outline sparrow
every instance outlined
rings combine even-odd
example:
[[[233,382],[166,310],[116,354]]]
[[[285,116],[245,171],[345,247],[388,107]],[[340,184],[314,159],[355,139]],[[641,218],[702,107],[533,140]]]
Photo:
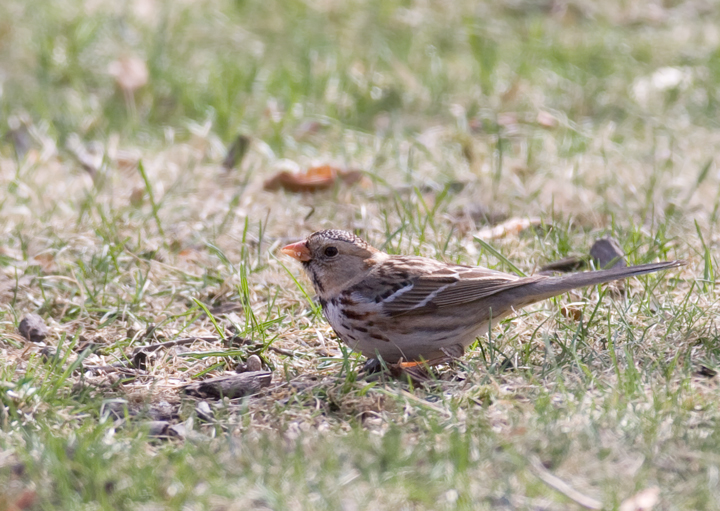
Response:
[[[495,324],[518,309],[576,288],[599,284],[681,266],[686,262],[678,260],[553,277],[542,275],[522,277],[477,266],[450,264],[423,257],[388,254],[373,247],[354,234],[340,230],[322,230],[312,234],[302,241],[285,246],[281,251],[301,262],[313,285],[325,317],[339,338],[353,350],[358,351],[370,359],[380,357],[388,363],[429,361],[460,357],[468,346]]]

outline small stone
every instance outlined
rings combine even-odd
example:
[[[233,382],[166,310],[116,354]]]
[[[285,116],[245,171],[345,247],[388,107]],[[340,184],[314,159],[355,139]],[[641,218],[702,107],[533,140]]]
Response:
[[[246,362],[238,364],[235,369],[237,373],[254,372],[262,370],[262,361],[259,356],[255,355],[250,355],[246,361]]]
[[[44,320],[38,314],[27,314],[21,321],[18,328],[20,334],[29,341],[38,343],[44,341],[49,332]]]
[[[247,371],[253,372],[262,370],[262,361],[258,355],[253,354],[249,356],[246,362]]]

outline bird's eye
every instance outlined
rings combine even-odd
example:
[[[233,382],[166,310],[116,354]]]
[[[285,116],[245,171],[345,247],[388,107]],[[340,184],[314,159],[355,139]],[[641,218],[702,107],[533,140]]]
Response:
[[[325,248],[324,252],[325,256],[329,257],[333,257],[337,255],[338,254],[338,250],[337,248],[333,246],[328,246],[330,247]]]

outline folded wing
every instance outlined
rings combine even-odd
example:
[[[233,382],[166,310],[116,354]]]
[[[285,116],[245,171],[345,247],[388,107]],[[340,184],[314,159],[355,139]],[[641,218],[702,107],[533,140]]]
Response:
[[[456,307],[477,301],[506,290],[536,282],[548,277],[540,276],[520,277],[478,267],[469,267],[458,266],[443,269],[430,273],[417,276],[410,281],[412,287],[408,286],[390,300],[383,301],[383,310],[389,315],[418,314],[446,307]]]

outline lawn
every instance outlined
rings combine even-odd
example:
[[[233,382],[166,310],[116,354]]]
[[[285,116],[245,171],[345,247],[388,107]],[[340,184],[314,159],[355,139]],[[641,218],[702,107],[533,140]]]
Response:
[[[506,0],[499,2],[140,0],[2,0],[0,12],[0,509],[267,510],[611,509],[628,510],[720,509],[720,341],[716,279],[720,193],[720,9],[712,2]],[[615,237],[632,264],[684,258],[688,266],[607,286],[578,290],[518,312],[472,346],[457,364],[439,366],[427,383],[362,377],[363,359],[340,344],[313,299],[312,286],[297,263],[279,252],[281,247],[325,227],[352,230],[382,250],[529,274],[554,261],[587,254],[597,238]],[[184,387],[258,363],[273,379],[255,395],[231,399],[188,397]],[[339,177],[325,189],[297,193],[267,182],[280,173],[324,169]],[[27,315],[37,314],[48,328],[44,339],[27,340],[18,330]],[[532,228],[492,233],[487,229],[512,219],[535,220]]]

